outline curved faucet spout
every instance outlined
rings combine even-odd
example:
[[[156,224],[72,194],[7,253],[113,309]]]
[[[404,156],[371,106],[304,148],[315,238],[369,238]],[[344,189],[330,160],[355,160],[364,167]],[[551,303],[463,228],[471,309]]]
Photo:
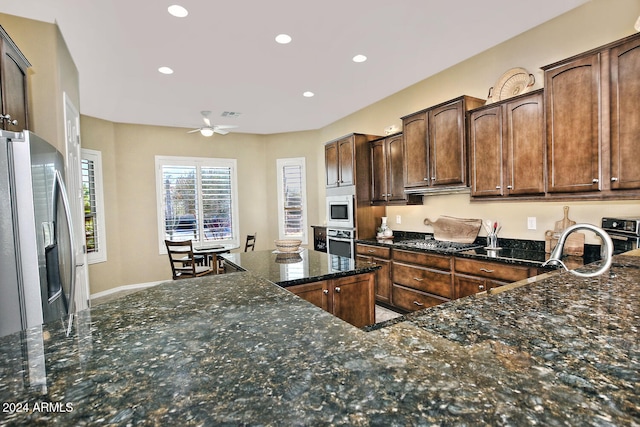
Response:
[[[591,230],[603,240],[604,248],[602,252],[603,260],[603,265],[596,271],[588,273],[584,273],[573,270],[569,270],[572,274],[582,277],[594,277],[600,275],[609,269],[612,263],[613,249],[613,243],[609,235],[602,229],[591,224],[584,223],[570,226],[564,230],[563,234],[560,237],[556,246],[550,255],[550,258],[542,264],[542,266],[553,265],[561,265],[565,270],[569,269],[566,266],[561,260],[565,243],[568,236],[575,231],[581,229]]]

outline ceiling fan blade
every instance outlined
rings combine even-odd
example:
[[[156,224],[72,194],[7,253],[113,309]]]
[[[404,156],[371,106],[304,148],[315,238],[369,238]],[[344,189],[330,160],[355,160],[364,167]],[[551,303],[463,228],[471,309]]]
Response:
[[[207,117],[203,117],[203,120],[206,125],[206,126],[211,127],[211,122],[209,118]]]
[[[218,127],[214,127],[214,132],[223,135],[225,135],[229,133],[229,131],[223,130]]]
[[[220,129],[231,129],[236,128],[239,126],[233,125],[214,125],[215,128]]]
[[[188,133],[193,133],[198,132],[201,130],[199,129],[195,129],[187,132]]]

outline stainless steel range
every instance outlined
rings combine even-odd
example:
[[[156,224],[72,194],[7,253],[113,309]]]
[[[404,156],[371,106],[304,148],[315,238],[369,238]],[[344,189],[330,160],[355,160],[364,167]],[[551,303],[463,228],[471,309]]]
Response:
[[[606,217],[602,219],[602,227],[609,235],[613,241],[614,249],[614,254],[618,254],[639,248],[640,246],[640,217],[622,217],[616,218]]]
[[[461,243],[437,240],[430,238],[432,239],[413,239],[396,242],[394,246],[404,246],[414,248],[429,250],[434,250],[446,252],[459,252],[467,250],[481,248],[483,245],[472,243]]]

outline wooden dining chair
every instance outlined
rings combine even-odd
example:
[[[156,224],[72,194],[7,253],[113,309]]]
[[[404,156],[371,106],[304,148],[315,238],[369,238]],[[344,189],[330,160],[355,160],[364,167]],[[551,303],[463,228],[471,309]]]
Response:
[[[172,276],[174,280],[178,279],[198,277],[214,273],[214,270],[211,265],[199,265],[199,259],[194,256],[192,242],[191,240],[185,241],[175,241],[165,240],[165,243],[170,261],[172,272]]]
[[[249,248],[254,252],[257,233],[258,232],[255,232],[251,235],[247,235],[246,240],[244,251],[247,252]]]

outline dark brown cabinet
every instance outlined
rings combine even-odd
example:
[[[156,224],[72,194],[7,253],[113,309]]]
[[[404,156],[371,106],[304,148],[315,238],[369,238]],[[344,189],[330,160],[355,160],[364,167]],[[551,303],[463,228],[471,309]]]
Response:
[[[468,182],[467,173],[466,127],[465,123],[467,111],[478,107],[484,104],[486,100],[463,96],[416,113],[403,117],[405,180],[405,189],[410,192],[443,189],[454,187],[466,187]]]
[[[452,257],[434,254],[428,254],[394,249],[393,254],[392,279],[392,304],[399,309],[407,311],[413,311],[437,305],[449,301],[453,298],[453,288],[451,263]]]
[[[469,113],[470,168],[471,172],[470,183],[472,197],[497,197],[513,195],[530,195],[543,194],[545,190],[545,144],[543,95],[541,90],[474,110]]]
[[[1,26],[0,29],[0,129],[8,130],[17,132],[28,129],[28,107],[27,84],[27,68],[31,66],[27,60]]]
[[[362,244],[358,243],[356,246],[356,257],[361,260],[375,263],[381,267],[375,274],[375,300],[389,304],[391,303],[391,261],[390,259],[391,249],[383,247]]]
[[[374,204],[403,204],[407,203],[407,197],[404,192],[404,168],[403,164],[404,160],[404,143],[402,134],[396,134],[382,139],[375,140],[370,142],[371,162],[372,171],[371,174],[371,202]]]
[[[341,319],[357,327],[361,327],[375,323],[374,273],[365,273],[328,280],[287,287],[286,289]]]
[[[564,192],[583,192],[600,190],[600,152],[599,145],[601,140],[602,124],[600,108],[601,53],[594,53],[587,56],[572,60],[545,70],[547,154],[548,182],[547,191],[551,193]]]
[[[327,188],[354,185],[354,142],[351,136],[329,143],[325,145],[326,184]]]
[[[610,181],[612,190],[635,189],[640,189],[640,168],[638,164],[638,149],[640,141],[640,114],[639,110],[640,94],[640,36],[610,49],[610,86],[611,101],[610,114],[611,132],[610,136],[611,142]]]
[[[481,292],[513,282],[526,279],[534,276],[538,273],[536,268],[512,265],[502,263],[456,257],[455,260],[454,290],[455,298],[460,298]]]
[[[548,174],[547,193],[596,193],[599,198],[635,198],[639,193],[620,190],[640,190],[640,170],[637,166],[637,146],[640,135],[640,116],[638,112],[638,100],[640,96],[640,33],[545,67],[545,101]]]

